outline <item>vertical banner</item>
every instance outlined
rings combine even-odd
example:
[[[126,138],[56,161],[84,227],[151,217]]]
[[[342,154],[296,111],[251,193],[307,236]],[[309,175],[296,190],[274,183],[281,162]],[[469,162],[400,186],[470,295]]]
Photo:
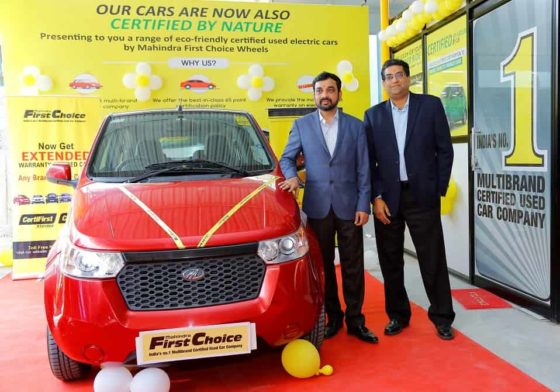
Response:
[[[513,0],[475,20],[473,28],[473,82],[474,126],[472,135],[474,182],[474,242],[475,274],[543,303],[550,303],[551,285],[551,155],[552,43],[552,1],[542,1],[537,8],[532,0]]]
[[[466,29],[467,25],[466,16],[462,16],[440,28],[427,36],[427,42],[428,94],[440,97],[445,110],[452,137],[468,135],[467,124],[467,104],[468,100],[467,79],[467,34]]]
[[[66,219],[72,195],[72,188],[47,182],[45,175],[48,165],[53,162],[69,162],[72,166],[72,173],[74,178],[78,176],[89,154],[89,149],[100,122],[99,100],[94,98],[56,97],[8,97],[7,105],[10,113],[8,126],[12,169],[13,209],[13,279],[40,277],[43,273],[47,254]]]
[[[422,40],[420,39],[400,50],[394,53],[394,58],[403,60],[409,64],[411,81],[410,86],[410,90],[414,93],[424,93],[423,80],[424,80],[423,61],[423,55]]]

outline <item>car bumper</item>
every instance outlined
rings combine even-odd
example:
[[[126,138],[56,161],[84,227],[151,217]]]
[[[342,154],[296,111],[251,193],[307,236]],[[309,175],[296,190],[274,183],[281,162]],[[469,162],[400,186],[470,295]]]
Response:
[[[196,327],[237,322],[251,322],[256,324],[257,336],[272,346],[282,345],[309,332],[314,326],[323,303],[322,276],[309,254],[303,258],[283,264],[267,266],[262,286],[258,297],[252,300],[229,304],[188,309],[155,311],[129,311],[114,279],[98,280],[77,279],[63,275],[57,268],[57,263],[49,263],[45,280],[45,306],[49,328],[60,349],[68,356],[77,361],[97,365],[108,361],[124,362],[135,355],[135,338],[143,331],[178,328]]]

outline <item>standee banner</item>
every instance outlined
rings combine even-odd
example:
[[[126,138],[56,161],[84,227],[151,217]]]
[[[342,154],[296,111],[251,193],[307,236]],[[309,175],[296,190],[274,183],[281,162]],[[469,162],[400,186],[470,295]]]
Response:
[[[43,97],[8,97],[7,103],[10,114],[8,126],[11,160],[11,180],[14,191],[12,216],[13,222],[13,279],[40,277],[43,273],[47,254],[55,240],[61,227],[66,221],[73,190],[71,187],[48,183],[45,176],[47,167],[51,162],[69,162],[72,167],[72,173],[74,177],[78,176],[89,153],[89,149],[100,122],[99,100],[94,98],[56,97],[41,96]]]
[[[474,127],[472,132],[474,205],[474,240],[475,274],[543,304],[549,304],[551,296],[551,225],[553,221],[551,214],[552,188],[551,172],[552,146],[552,63],[553,44],[556,39],[552,32],[552,2],[541,2],[537,8],[532,0],[513,0],[476,19],[473,28],[473,78]],[[496,26],[500,26],[500,34],[495,34]]]
[[[452,137],[468,135],[467,124],[467,105],[468,101],[467,76],[467,23],[466,16],[462,16],[440,28],[427,36],[427,60],[428,70],[427,74],[428,94],[440,97],[445,110]]]

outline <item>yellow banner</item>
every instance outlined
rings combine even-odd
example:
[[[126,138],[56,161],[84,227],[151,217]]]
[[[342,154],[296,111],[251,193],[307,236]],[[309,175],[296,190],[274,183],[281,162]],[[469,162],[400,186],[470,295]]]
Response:
[[[200,358],[246,354],[257,348],[255,324],[246,322],[241,323],[206,326],[202,327],[171,329],[156,331],[147,331],[141,332],[136,340],[137,361],[138,365]]]
[[[439,28],[427,36],[428,93],[440,97],[444,107],[450,128],[452,137],[468,135],[467,124],[468,103],[467,72],[467,21],[465,15]]]
[[[103,113],[158,107],[174,107],[180,104],[189,108],[223,108],[249,110],[263,128],[269,128],[268,108],[315,107],[310,84],[313,77],[325,70],[338,74],[343,81],[343,110],[360,118],[369,105],[368,22],[368,8],[360,6],[327,6],[273,3],[269,4],[171,0],[146,2],[132,1],[125,3],[117,0],[52,2],[27,0],[24,7],[18,0],[1,0],[0,13],[10,16],[0,23],[5,64],[6,92],[10,96],[24,93],[94,95],[101,97]]]
[[[100,122],[99,102],[96,98],[50,97],[8,97],[7,104],[10,113],[8,127],[9,134],[12,188],[14,192],[12,217],[13,223],[13,279],[38,277],[43,274],[47,254],[66,219],[73,191],[71,187],[48,183],[45,176],[49,163],[62,161],[71,163],[73,177],[77,178],[89,153],[89,149]]]

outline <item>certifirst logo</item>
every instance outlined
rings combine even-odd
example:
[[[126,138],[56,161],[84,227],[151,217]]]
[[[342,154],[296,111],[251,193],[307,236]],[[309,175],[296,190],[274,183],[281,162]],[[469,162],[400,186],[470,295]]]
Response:
[[[25,214],[20,217],[19,225],[46,225],[53,224],[56,219],[56,214]]]
[[[75,112],[69,113],[58,109],[52,110],[38,110],[28,109],[24,111],[24,119],[56,119],[54,120],[63,119],[85,119],[86,115],[85,113],[79,113]]]

